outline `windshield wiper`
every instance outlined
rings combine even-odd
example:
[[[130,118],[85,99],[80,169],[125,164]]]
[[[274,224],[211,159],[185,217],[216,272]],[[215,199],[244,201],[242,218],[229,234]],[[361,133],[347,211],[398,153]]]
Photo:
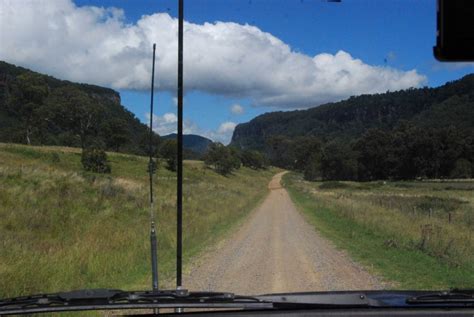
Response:
[[[189,292],[185,290],[135,291],[126,291],[110,289],[88,289],[86,290],[81,290],[48,294],[41,294],[29,296],[24,296],[0,300],[0,315],[51,312],[93,310],[124,309],[180,308],[225,308],[258,309],[272,308],[272,304],[254,297],[240,296],[231,293],[209,292]]]
[[[317,292],[273,294],[254,296],[241,296],[225,292],[190,292],[184,289],[176,290],[136,291],[127,291],[112,289],[90,289],[48,294],[42,294],[4,299],[0,299],[0,315],[23,314],[50,312],[92,310],[169,308],[173,309],[196,308],[214,309],[215,308],[248,310],[325,309],[370,308],[406,308],[415,305],[419,307],[445,306],[454,307],[474,307],[474,290],[455,290],[444,292],[430,293],[426,291],[359,291]]]
[[[113,289],[88,289],[74,291],[24,296],[0,300],[0,315],[51,312],[93,310],[126,309],[183,308],[214,308],[237,309],[290,309],[313,308],[364,307],[373,307],[378,306],[376,301],[368,299],[363,293],[334,294],[328,293],[303,293],[262,295],[253,297],[236,295],[232,293],[222,292],[190,292],[186,290],[130,291],[125,291]]]
[[[474,304],[474,289],[452,289],[454,290],[434,293],[425,294],[418,296],[408,298],[406,301],[409,304],[444,304],[448,303],[467,304]]]
[[[254,310],[267,310],[327,308],[335,309],[339,308],[374,307],[385,306],[376,299],[371,299],[362,292],[321,292],[301,293],[273,294],[254,296],[242,296],[224,292],[190,292],[186,290],[128,291],[113,289],[89,289],[75,291],[23,296],[0,300],[0,315],[70,311],[93,310],[128,309],[181,308],[214,308]]]

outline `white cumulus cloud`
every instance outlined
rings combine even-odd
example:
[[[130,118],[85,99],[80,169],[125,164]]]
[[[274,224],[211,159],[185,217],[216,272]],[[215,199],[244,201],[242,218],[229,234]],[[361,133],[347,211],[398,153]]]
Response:
[[[156,87],[161,90],[176,91],[177,20],[165,12],[142,16],[136,23],[126,23],[123,10],[109,7],[77,6],[70,0],[2,0],[0,7],[0,59],[65,79],[108,86],[118,89],[148,89],[151,75],[151,53],[152,43],[157,43],[156,76]],[[237,98],[248,98],[255,105],[289,108],[303,108],[364,93],[374,93],[420,86],[426,82],[426,78],[414,69],[406,71],[367,64],[344,51],[333,54],[323,53],[311,56],[296,52],[290,46],[271,34],[251,25],[220,21],[213,23],[185,23],[184,74],[186,90],[196,90]]]
[[[173,113],[166,113],[162,116],[156,115],[153,116],[153,130],[160,135],[167,135],[173,133],[177,133],[177,125],[178,117]],[[183,134],[200,134],[201,130],[192,120],[186,119],[183,122]],[[149,119],[149,113],[146,113],[147,123]]]
[[[237,124],[229,121],[221,123],[216,130],[212,130],[204,129],[199,126],[193,121],[189,119],[185,119],[183,123],[183,134],[195,134],[203,136],[208,138],[214,141],[220,142],[227,145],[230,141],[234,130]],[[177,116],[173,113],[166,113],[161,116],[159,115],[153,115],[153,130],[160,135],[167,135],[173,133],[177,133]],[[147,120],[149,120],[149,112],[146,115]]]
[[[160,135],[166,135],[171,133],[175,133],[177,128],[177,116],[173,113],[165,113],[163,116],[153,115],[153,130]],[[146,115],[148,123],[148,121],[150,117],[150,113],[147,113]]]
[[[212,130],[202,131],[202,135],[214,141],[223,143],[223,144],[227,145],[231,140],[233,132],[237,124],[233,122],[227,121],[222,123],[221,123],[217,129],[218,130]]]
[[[236,123],[232,122],[224,122],[215,130],[204,129],[197,124],[192,120],[186,117],[183,122],[183,134],[195,134],[203,136],[215,141],[227,144],[230,142]],[[160,135],[167,135],[173,133],[177,133],[177,123],[178,119],[175,113],[166,113],[162,115],[153,115],[153,130]],[[147,123],[149,119],[149,113],[146,113]]]
[[[241,105],[237,104],[233,104],[230,108],[232,113],[237,115],[242,114],[244,113],[244,109]]]
[[[237,124],[233,122],[229,122],[229,121],[221,124],[218,129],[218,133],[222,134],[231,133],[233,132]]]

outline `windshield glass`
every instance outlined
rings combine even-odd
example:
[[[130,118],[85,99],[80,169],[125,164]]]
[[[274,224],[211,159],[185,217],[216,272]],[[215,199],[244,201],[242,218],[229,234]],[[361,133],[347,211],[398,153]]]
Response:
[[[88,288],[151,289],[150,219],[156,227],[159,288],[176,289],[177,217],[177,180],[180,168],[177,133],[178,109],[183,106],[182,267],[182,287],[191,290],[232,292],[251,295],[281,292],[349,290],[474,288],[474,63],[439,63],[433,56],[436,34],[436,2],[432,0],[413,1],[231,0],[184,0],[184,93],[182,101],[178,98],[178,2],[173,0],[147,1],[92,0],[16,1],[0,0],[0,298],[37,293]],[[156,46],[153,112],[149,111],[154,42]],[[154,202],[150,205],[150,172]],[[150,117],[153,122],[153,137],[149,137]]]

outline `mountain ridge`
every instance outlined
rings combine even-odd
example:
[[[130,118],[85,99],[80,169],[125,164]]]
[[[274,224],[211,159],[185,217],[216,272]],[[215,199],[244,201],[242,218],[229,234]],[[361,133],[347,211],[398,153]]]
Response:
[[[474,74],[469,74],[458,80],[449,82],[436,88],[416,88],[380,94],[354,96],[342,101],[326,104],[305,110],[279,111],[262,114],[248,122],[237,125],[232,136],[231,144],[240,148],[263,150],[268,139],[275,136],[285,136],[291,138],[302,136],[317,136],[324,139],[343,138],[352,139],[360,136],[369,129],[376,128],[384,130],[391,130],[404,121],[409,121],[419,126],[430,127],[453,125],[470,130],[474,125],[474,113],[472,103],[474,99]],[[445,105],[448,100],[450,105]]]
[[[121,104],[120,94],[113,89],[93,85],[62,80],[2,61],[0,61],[0,142],[33,144],[38,145],[60,145],[78,147],[94,145],[99,145],[108,150],[138,154],[145,154],[147,150],[148,127]]]
[[[187,149],[202,155],[206,152],[209,146],[213,141],[205,137],[195,134],[184,134],[183,137],[183,147]],[[173,139],[171,140],[177,139],[177,135],[176,133],[172,133],[167,135],[162,135],[161,138],[166,139]]]

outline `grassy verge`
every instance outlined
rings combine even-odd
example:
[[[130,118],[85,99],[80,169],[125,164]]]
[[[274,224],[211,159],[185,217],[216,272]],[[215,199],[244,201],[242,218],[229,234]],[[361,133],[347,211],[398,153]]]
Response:
[[[434,289],[455,287],[470,288],[474,287],[474,260],[473,225],[471,221],[473,213],[472,188],[463,184],[448,184],[449,189],[443,191],[437,183],[430,188],[425,182],[418,187],[416,182],[392,183],[314,183],[303,181],[300,175],[293,173],[284,176],[284,183],[293,200],[309,221],[320,232],[335,243],[339,248],[347,250],[351,256],[374,273],[393,283],[393,288],[420,289]],[[451,223],[447,221],[450,212]]]
[[[112,169],[111,175],[100,175],[82,172],[80,162],[80,151],[76,149],[53,147],[35,147],[0,144],[0,297],[72,289],[97,287],[137,289],[150,287],[149,258],[149,215],[146,158],[113,153],[109,153]],[[223,177],[204,167],[201,162],[185,162],[184,173],[183,225],[184,229],[184,263],[188,263],[203,248],[221,238],[229,229],[244,218],[267,193],[267,184],[276,170],[257,171],[242,168],[229,177]],[[170,280],[174,273],[176,217],[175,213],[176,195],[176,174],[160,167],[155,178],[156,212],[158,231],[160,280]]]

